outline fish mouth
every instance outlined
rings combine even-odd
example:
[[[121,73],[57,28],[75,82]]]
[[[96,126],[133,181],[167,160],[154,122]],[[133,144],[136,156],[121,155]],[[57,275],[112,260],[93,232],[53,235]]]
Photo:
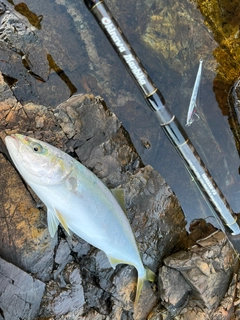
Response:
[[[13,134],[10,136],[14,139],[20,140],[22,143],[27,144],[29,142],[29,138],[27,136],[20,134]]]
[[[25,144],[29,141],[28,137],[21,134],[11,134],[10,136],[6,136],[5,139],[5,140],[8,145],[8,143],[15,144],[13,145],[19,144],[20,141]]]
[[[15,135],[10,135],[12,136],[6,136],[5,139],[6,146],[11,159],[16,167],[17,167],[15,160],[19,157],[19,149],[20,145],[19,140],[16,139]]]
[[[9,135],[11,136],[6,136],[5,139],[6,144],[8,149],[12,147],[14,147],[15,150],[17,146],[17,142],[16,135]]]
[[[17,152],[18,155],[21,145],[21,143],[24,143],[26,145],[28,141],[28,138],[26,136],[19,134],[13,134],[5,137],[5,142],[8,150],[11,156],[13,152]]]

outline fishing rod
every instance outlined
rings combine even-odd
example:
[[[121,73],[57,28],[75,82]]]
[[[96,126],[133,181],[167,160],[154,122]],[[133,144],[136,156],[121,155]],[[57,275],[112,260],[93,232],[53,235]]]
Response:
[[[159,89],[155,86],[124,34],[105,3],[101,0],[83,0],[87,7],[93,15],[128,71],[136,82],[145,99],[149,106],[156,116],[164,132],[177,151],[186,166],[187,170],[194,179],[209,205],[213,210],[222,230],[226,235],[236,250],[240,253],[240,228],[237,222],[237,215],[235,215],[230,206],[198,154],[188,137],[185,131],[175,116],[171,112],[166,103]]]

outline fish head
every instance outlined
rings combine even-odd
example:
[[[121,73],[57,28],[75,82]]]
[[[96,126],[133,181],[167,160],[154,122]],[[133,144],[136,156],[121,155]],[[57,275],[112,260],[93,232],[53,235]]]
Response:
[[[61,183],[67,179],[73,170],[73,163],[74,159],[67,154],[47,143],[30,137],[19,134],[14,134],[5,138],[6,145],[10,155],[16,167],[24,179],[28,182],[40,185],[52,185]]]

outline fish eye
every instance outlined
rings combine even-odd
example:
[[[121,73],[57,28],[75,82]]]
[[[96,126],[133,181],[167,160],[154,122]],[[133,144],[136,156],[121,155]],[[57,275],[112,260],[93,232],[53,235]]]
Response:
[[[32,147],[33,151],[37,153],[41,153],[43,151],[43,147],[39,144],[37,143],[33,143],[31,147]]]

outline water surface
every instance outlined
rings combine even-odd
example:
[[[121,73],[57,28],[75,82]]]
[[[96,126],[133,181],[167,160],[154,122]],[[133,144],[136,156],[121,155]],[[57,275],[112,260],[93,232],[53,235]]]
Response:
[[[18,12],[18,19],[24,18],[29,27],[28,32],[19,24],[14,39],[0,42],[1,61],[0,67],[22,103],[32,101],[46,105],[55,106],[76,93],[93,93],[104,98],[109,108],[114,111],[128,131],[144,163],[152,165],[166,180],[179,199],[188,222],[201,217],[215,224],[213,216],[194,183],[189,176],[178,155],[161,130],[157,121],[130,77],[94,19],[82,1],[68,0],[32,0],[18,1],[2,1]],[[229,116],[227,98],[231,87],[239,72],[228,49],[223,50],[219,43],[236,32],[235,25],[228,25],[227,31],[213,28],[216,12],[207,17],[206,12],[212,11],[210,6],[208,11],[198,8],[197,3],[185,0],[178,3],[166,0],[136,1],[123,0],[123,1],[106,1],[149,74],[164,96],[172,112],[176,115],[184,127],[189,103],[197,71],[199,59],[203,59],[203,73],[197,103],[197,111],[199,118],[186,131],[201,157],[235,212],[240,212],[240,201],[239,192],[240,180],[238,171],[239,165],[239,157],[235,144],[234,137],[229,125]],[[227,77],[228,73],[222,66],[223,59],[231,75]],[[18,43],[17,49],[13,44]]]

